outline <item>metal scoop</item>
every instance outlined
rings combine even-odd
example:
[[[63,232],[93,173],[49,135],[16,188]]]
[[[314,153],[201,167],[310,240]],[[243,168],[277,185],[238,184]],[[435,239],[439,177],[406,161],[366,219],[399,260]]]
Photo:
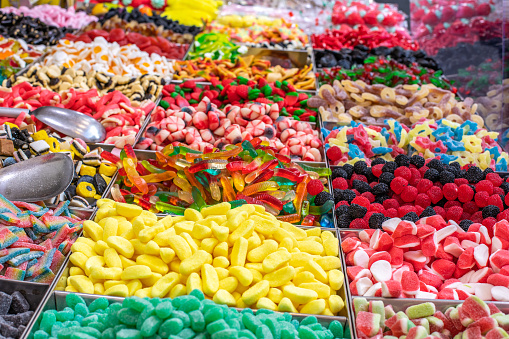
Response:
[[[64,192],[71,183],[74,175],[74,168],[72,159],[68,154],[62,153],[52,153],[40,156],[0,169],[0,193],[10,200],[27,202],[45,200],[56,196]]]
[[[95,119],[85,114],[75,111],[58,107],[45,106],[37,108],[33,111],[26,109],[10,108],[0,107],[0,116],[13,118],[17,118],[22,112],[33,115],[40,121],[49,126],[57,131],[74,138],[79,138],[90,143],[96,143],[104,141],[106,134],[105,128]]]

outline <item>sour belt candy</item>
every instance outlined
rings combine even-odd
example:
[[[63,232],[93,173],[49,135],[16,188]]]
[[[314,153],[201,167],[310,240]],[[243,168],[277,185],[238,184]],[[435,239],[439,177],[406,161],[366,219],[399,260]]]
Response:
[[[276,311],[328,315],[337,315],[344,307],[344,302],[338,294],[343,284],[343,275],[338,254],[338,240],[333,233],[315,228],[304,230],[285,222],[281,222],[259,205],[246,205],[234,208],[227,202],[197,210],[186,209],[184,216],[169,216],[158,220],[156,215],[137,206],[101,199],[94,221],[84,221],[84,236],[74,243],[70,260],[73,265],[69,270],[65,291],[126,297],[130,296],[160,298],[192,294],[197,289],[217,303],[244,308],[249,307]]]
[[[169,78],[173,72],[173,66],[172,62],[157,54],[150,55],[146,52],[142,51],[135,45],[131,45],[121,46],[117,43],[109,43],[102,37],[97,37],[92,43],[76,42],[72,42],[68,40],[61,40],[59,44],[50,50],[48,55],[44,59],[41,65],[50,66],[55,65],[89,72],[93,70],[110,75],[117,75],[134,77],[146,74],[158,74]]]
[[[188,338],[192,337],[233,338],[243,336],[249,338],[263,337],[268,338],[278,334],[290,338],[321,335],[332,339],[350,337],[349,328],[337,320],[333,320],[325,325],[320,324],[315,316],[311,316],[300,319],[293,319],[291,315],[278,313],[267,310],[259,311],[254,314],[252,310],[248,309],[241,311],[223,305],[219,305],[210,300],[200,290],[193,290],[189,296],[177,296],[171,299],[143,299],[136,297],[129,297],[121,303],[112,303],[106,298],[97,298],[88,306],[81,296],[69,293],[66,297],[67,308],[59,311],[49,310],[40,315],[41,319],[34,332],[34,339],[47,338],[51,333],[63,337],[73,334],[92,335],[107,339],[117,338],[121,339],[146,337],[173,338]],[[85,313],[86,317],[81,316]]]
[[[23,280],[44,283],[51,283],[75,240],[81,231],[82,225],[81,221],[70,213],[68,208],[69,202],[62,202],[53,209],[31,203],[10,201],[0,194],[0,226],[0,264],[2,268],[0,278],[5,279]]]
[[[139,161],[132,149],[126,145],[119,158],[108,152],[102,152],[101,157],[120,166],[118,181],[113,185],[112,196],[118,202],[127,202],[137,204],[148,210],[182,215],[186,207],[201,208],[206,204],[211,205],[224,201],[235,201],[235,204],[252,203],[264,206],[266,210],[281,220],[296,223],[302,222],[307,225],[320,224],[325,227],[330,227],[332,223],[328,214],[333,205],[332,195],[325,190],[326,178],[330,173],[329,169],[308,166],[291,162],[290,158],[281,154],[257,137],[250,142],[245,141],[222,152],[201,153],[182,146],[168,146],[156,153],[157,161]]]

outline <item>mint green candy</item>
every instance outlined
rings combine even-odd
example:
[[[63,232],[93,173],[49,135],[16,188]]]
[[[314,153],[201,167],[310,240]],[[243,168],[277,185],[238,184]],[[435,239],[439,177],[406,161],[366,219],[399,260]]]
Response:
[[[73,336],[72,334],[71,339],[95,339],[97,338],[84,333],[73,333]]]
[[[223,319],[220,319],[213,322],[209,323],[206,327],[207,332],[211,335],[215,333],[229,328],[227,324]]]
[[[232,329],[234,329],[238,331],[240,331],[242,328],[240,321],[238,319],[232,318],[233,319],[228,319],[227,322],[228,326]]]
[[[88,306],[87,308],[86,304],[80,303],[76,305],[74,309],[75,313],[75,315],[80,315],[84,317],[87,317],[89,313]]]
[[[107,328],[102,334],[102,335],[101,339],[115,339],[116,337],[116,330],[115,332],[114,328]]]
[[[182,304],[180,305],[179,310],[188,313],[195,310],[199,310],[201,307],[201,303],[199,299],[193,296],[182,296]]]
[[[68,307],[61,311],[56,314],[56,320],[63,322],[73,320],[74,318],[74,311],[72,308]]]
[[[73,309],[74,309],[77,304],[86,304],[83,298],[77,294],[73,293],[69,293],[66,297],[66,302],[67,306]]]
[[[84,318],[81,314],[75,314],[75,316],[74,320],[81,324],[81,323]]]
[[[204,315],[205,322],[208,324],[223,318],[224,317],[224,313],[222,308],[217,306],[209,309]]]
[[[42,330],[37,330],[34,334],[34,339],[45,339],[49,338],[49,334]]]
[[[163,321],[156,316],[150,316],[149,318],[144,321],[140,331],[141,331],[141,335],[145,337],[151,336],[157,333],[158,330]]]
[[[62,328],[59,332],[58,330],[57,338],[60,339],[71,339],[71,336],[77,331],[78,327],[65,327],[67,328]]]
[[[321,331],[323,328],[320,324],[316,323],[309,325],[305,325],[307,326],[311,329],[315,331]],[[301,325],[302,327],[302,324]]]
[[[265,325],[260,325],[256,330],[256,337],[259,339],[274,339],[274,337],[272,333],[269,328]]]
[[[190,320],[189,316],[185,313],[181,311],[174,311],[171,316],[171,318],[176,318],[180,319],[183,323],[183,326],[186,328],[190,326]]]
[[[166,319],[170,317],[172,312],[173,312],[173,306],[171,302],[172,301],[164,301],[160,303],[155,307],[155,312],[157,316],[161,319]]]
[[[118,319],[124,324],[129,326],[131,325],[135,325],[137,322],[140,315],[140,313],[133,309],[129,308],[122,308],[118,313]]]
[[[136,324],[136,328],[139,330],[141,330],[143,323],[149,318],[153,315],[155,314],[155,310],[154,306],[151,305],[153,304],[149,304],[149,306],[147,306],[139,316],[139,317]]]
[[[139,330],[133,329],[122,329],[116,334],[116,338],[119,339],[141,339],[143,338]]]
[[[91,336],[96,338],[100,338],[101,336],[101,332],[91,327],[84,327],[80,328],[77,328],[75,332],[83,333]]]
[[[256,318],[257,317],[252,314],[248,313],[244,313],[242,317],[242,322],[245,327],[253,333],[256,333],[258,326],[259,328],[262,324],[260,320]]]
[[[298,333],[296,329],[292,326],[293,327],[286,327],[281,330],[281,339],[290,339],[298,337]]]
[[[324,333],[325,339],[334,339],[334,336],[330,330],[326,330],[321,332]]]
[[[178,335],[179,338],[184,339],[190,339],[194,338],[196,334],[192,329],[188,328],[182,330]]]
[[[246,329],[239,331],[239,338],[257,339],[257,337],[250,331]]]
[[[274,318],[268,318],[267,320],[266,318],[265,325],[268,327],[272,334],[274,338],[279,338],[281,335],[281,326],[279,321]]]
[[[90,312],[94,312],[98,310],[105,310],[109,305],[109,303],[107,299],[105,298],[99,298],[95,300],[89,305],[89,310]]]
[[[342,324],[339,321],[335,320],[329,324],[329,329],[332,333],[335,339],[336,338],[343,338],[344,333]]]
[[[205,297],[202,291],[198,290],[199,289],[194,289],[189,295],[189,296],[193,296],[197,298],[198,300],[202,301],[206,298]]]
[[[158,334],[162,337],[166,338],[167,337],[171,335],[175,335],[179,333],[184,327],[184,325],[181,319],[177,318],[173,318],[165,321],[160,326]]]
[[[103,332],[106,328],[106,326],[102,323],[97,321],[95,322],[90,322],[88,326],[96,329],[101,332]]]
[[[314,316],[309,316],[305,318],[300,322],[300,325],[305,325],[316,324],[318,321],[316,317]]]
[[[189,313],[189,316],[191,324],[191,328],[196,332],[202,332],[205,328],[205,319],[203,315],[200,311],[196,310]]]
[[[300,326],[298,330],[298,334],[300,339],[319,339],[319,337],[313,330],[306,326]]]
[[[239,338],[239,333],[237,330],[233,329],[226,329],[212,334],[211,339],[235,339]]]
[[[147,300],[153,305],[151,306],[157,307],[157,305],[158,305],[163,301],[159,298],[144,298]]]
[[[82,326],[87,326],[92,322],[94,322],[98,321],[98,316],[94,314],[92,314],[83,319],[82,324]]]
[[[152,306],[153,307],[151,303],[147,300],[137,297],[125,298],[122,304],[122,307],[127,308],[133,309],[140,313],[144,311],[148,306]]]
[[[55,313],[51,312],[44,312],[43,315],[40,326],[40,328],[44,331],[49,334],[51,333],[52,326],[56,323],[56,317]]]

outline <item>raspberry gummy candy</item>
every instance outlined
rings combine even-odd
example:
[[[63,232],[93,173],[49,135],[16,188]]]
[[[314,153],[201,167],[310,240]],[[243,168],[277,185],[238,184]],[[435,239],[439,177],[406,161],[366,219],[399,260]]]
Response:
[[[324,187],[322,181],[321,183],[320,179],[312,179],[314,180],[310,180],[307,185],[307,191],[309,194],[314,196],[318,194],[323,191]]]

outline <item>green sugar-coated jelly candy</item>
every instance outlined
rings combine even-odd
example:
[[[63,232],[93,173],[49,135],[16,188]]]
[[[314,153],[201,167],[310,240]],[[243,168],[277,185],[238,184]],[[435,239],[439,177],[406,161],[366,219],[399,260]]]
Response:
[[[242,317],[242,322],[246,328],[252,332],[252,333],[256,333],[258,326],[259,328],[262,324],[260,320],[256,318],[257,317],[252,314],[248,313],[244,313]]]
[[[184,329],[177,335],[182,339],[189,339],[194,338],[196,334],[192,329],[188,328]]]
[[[57,337],[59,339],[70,339],[73,334],[77,331],[78,327],[65,327],[67,328],[63,328],[58,332]]]
[[[133,329],[123,329],[117,333],[116,336],[117,339],[141,339],[143,338],[139,330]]]
[[[158,334],[162,337],[166,338],[167,337],[171,335],[175,335],[179,333],[184,327],[183,321],[181,319],[177,318],[173,318],[165,321],[160,326]]]
[[[124,324],[130,326],[135,325],[140,315],[140,313],[133,309],[129,308],[122,308],[118,313],[118,319]]]
[[[89,305],[89,310],[90,312],[94,312],[101,309],[101,310],[105,310],[109,305],[109,303],[107,299],[105,298],[99,298],[95,300]]]
[[[115,339],[116,337],[116,330],[115,332],[114,328],[107,328],[102,334],[102,335],[101,339]]]
[[[206,327],[207,332],[211,335],[216,332],[224,330],[229,328],[227,324],[223,319],[220,319],[213,322],[209,323]]]
[[[319,336],[310,328],[306,326],[300,326],[298,332],[299,338],[302,339],[319,339]]]
[[[102,323],[97,321],[95,322],[90,322],[88,326],[96,329],[102,332],[106,329],[106,326]]]
[[[100,338],[101,336],[101,332],[91,327],[83,327],[78,329],[77,328],[76,332],[84,333],[93,337]]]
[[[149,318],[144,321],[142,326],[140,330],[142,335],[142,336],[146,337],[151,336],[157,333],[158,330],[163,321],[156,316],[150,316]]]
[[[269,328],[265,325],[260,325],[256,330],[256,337],[259,339],[274,339],[274,337],[272,333]]]
[[[72,308],[68,307],[67,307],[63,310],[61,311],[56,314],[56,320],[63,322],[67,321],[75,319],[74,318],[74,311]]]
[[[300,322],[300,325],[305,325],[316,324],[318,322],[316,317],[314,316],[309,316],[305,318]]]
[[[344,333],[342,324],[339,321],[335,320],[330,323],[328,328],[331,331],[335,338],[343,338],[343,333]]]
[[[181,320],[182,320],[185,329],[186,328],[190,326],[190,320],[189,315],[181,311],[175,311],[173,312],[172,313],[171,318],[177,318]]]
[[[34,334],[34,339],[45,339],[49,338],[49,334],[42,330],[37,330]]]
[[[201,311],[196,310],[189,313],[189,317],[191,322],[191,328],[196,332],[202,332],[205,328],[205,319]]]
[[[94,314],[92,314],[84,318],[82,322],[82,326],[88,326],[91,322],[95,322],[98,321],[98,316]]]
[[[56,317],[55,313],[51,312],[44,312],[43,315],[40,326],[41,329],[50,335],[52,326],[56,323]]]
[[[199,299],[193,296],[182,296],[183,301],[178,310],[188,313],[195,310],[199,310],[201,307],[201,303]]]
[[[155,307],[155,312],[158,317],[163,320],[169,318],[174,309],[172,304],[171,301],[164,301],[160,303]]]
[[[188,295],[196,297],[198,300],[202,301],[206,298],[205,297],[202,291],[198,290],[199,289],[195,289]]]
[[[140,313],[144,311],[148,306],[152,306],[153,307],[151,303],[147,300],[137,297],[130,297],[123,300],[122,307],[133,309]]]
[[[139,330],[141,330],[141,328],[144,322],[150,317],[155,314],[155,307],[150,304],[143,310],[139,316],[136,324],[136,328]]]
[[[239,338],[239,333],[237,330],[233,329],[226,329],[212,334],[211,339],[235,339]]]
[[[252,339],[256,339],[256,335],[254,334],[250,331],[246,329],[239,331],[239,338],[245,338]]]
[[[77,304],[86,304],[84,300],[80,295],[73,293],[69,293],[66,297],[66,302],[67,306],[73,309],[74,309]]]
[[[84,333],[76,333],[75,331],[71,337],[71,339],[95,339],[97,338]]]

